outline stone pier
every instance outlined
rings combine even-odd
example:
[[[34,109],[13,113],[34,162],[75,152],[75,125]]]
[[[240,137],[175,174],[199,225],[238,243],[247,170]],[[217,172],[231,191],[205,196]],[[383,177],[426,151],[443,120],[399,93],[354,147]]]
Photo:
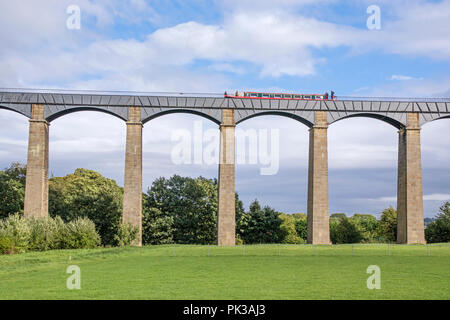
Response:
[[[44,217],[48,215],[48,174],[49,152],[49,123],[45,120],[44,113],[44,105],[36,104],[32,104],[32,116],[29,122],[29,133],[28,150],[27,167],[25,192],[24,211],[24,216]]]
[[[222,122],[220,126],[220,154],[218,188],[218,223],[217,227],[218,231],[218,246],[235,246],[235,230],[236,226],[235,221],[235,131],[234,110],[224,109],[222,112]]]
[[[130,224],[138,228],[139,232],[138,240],[133,244],[137,246],[142,246],[142,129],[143,125],[141,121],[141,115],[140,107],[129,107],[128,114],[128,121],[126,125],[127,130],[126,139],[125,173],[124,184],[123,213],[123,223]]]
[[[423,204],[422,176],[421,157],[420,126],[418,113],[408,113],[408,122],[407,126],[399,131],[398,172],[397,209],[397,243],[406,244],[425,243],[424,227]]]
[[[324,111],[315,111],[315,125],[310,129],[308,183],[307,223],[307,242],[311,244],[330,244],[329,223],[329,210],[328,187],[328,163],[327,140],[327,128],[328,130],[327,113]]]

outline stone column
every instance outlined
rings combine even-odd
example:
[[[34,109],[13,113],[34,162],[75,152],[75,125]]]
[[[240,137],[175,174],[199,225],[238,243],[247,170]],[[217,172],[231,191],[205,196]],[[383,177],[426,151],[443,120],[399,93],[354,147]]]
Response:
[[[424,227],[423,204],[422,176],[421,159],[420,126],[418,113],[408,113],[408,124],[406,128],[399,130],[398,176],[397,205],[397,243],[407,244],[420,243],[425,243]]]
[[[140,246],[142,245],[142,129],[143,125],[141,121],[140,111],[140,107],[129,107],[128,116],[126,140],[125,170],[124,187],[123,212],[123,223],[130,224],[138,228],[139,232],[138,240],[133,243],[133,245]]]
[[[330,244],[329,225],[329,211],[328,188],[328,163],[327,140],[327,127],[328,129],[327,114],[325,111],[315,111],[315,125],[309,130],[310,134],[309,157],[308,182],[307,228],[307,242],[313,244]]]
[[[222,123],[220,126],[220,154],[218,188],[218,246],[235,246],[235,158],[235,133],[234,110],[226,109],[222,111]]]
[[[44,113],[44,105],[33,104],[32,107],[32,117],[29,121],[29,131],[28,152],[27,165],[24,210],[24,216],[44,217],[48,215],[48,174],[49,140],[49,123],[45,120]]]

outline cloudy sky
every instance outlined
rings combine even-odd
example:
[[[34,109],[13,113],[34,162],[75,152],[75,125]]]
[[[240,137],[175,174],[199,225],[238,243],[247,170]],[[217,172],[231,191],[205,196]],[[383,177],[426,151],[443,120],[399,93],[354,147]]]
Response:
[[[253,0],[173,0],[68,0],[18,1],[0,0],[0,88],[53,88],[116,91],[220,93],[227,90],[303,92],[308,93],[334,90],[340,96],[450,97],[450,1],[398,0],[348,0]],[[337,122],[329,127],[329,166],[330,212],[379,214],[384,207],[396,205],[397,165],[397,130],[392,126],[375,119],[353,118]],[[279,132],[279,169],[275,175],[260,175],[261,164],[238,164],[236,171],[236,188],[246,207],[254,199],[287,213],[306,212],[308,137],[307,127],[294,120],[277,116],[255,117],[238,125],[241,130]],[[122,185],[125,147],[125,124],[119,119],[100,113],[86,111],[67,115],[52,122],[50,129],[50,172],[55,176],[65,175],[80,167],[97,170]],[[217,165],[174,163],[172,153],[178,142],[172,139],[179,131],[194,133],[194,128],[201,126],[204,133],[218,128],[213,122],[194,115],[172,114],[149,121],[144,128],[144,190],[158,177],[174,175],[217,177]],[[441,202],[450,199],[450,119],[425,124],[422,131],[422,148],[425,216],[434,217]],[[24,116],[0,109],[0,167],[6,167],[13,161],[26,162],[28,123]],[[373,4],[380,8],[381,22],[379,31],[369,29],[367,8]],[[80,9],[80,29],[67,28],[73,20],[73,4]]]

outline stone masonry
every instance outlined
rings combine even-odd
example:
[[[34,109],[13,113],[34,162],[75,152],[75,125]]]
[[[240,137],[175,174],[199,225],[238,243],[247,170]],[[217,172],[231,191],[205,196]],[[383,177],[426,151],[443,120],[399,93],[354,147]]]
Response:
[[[310,130],[309,160],[308,181],[307,225],[307,242],[311,244],[330,244],[329,225],[329,211],[328,188],[328,163],[327,140],[327,130],[328,126],[327,119],[327,113],[324,111],[315,111],[315,124]]]
[[[48,215],[48,174],[49,152],[49,124],[44,117],[44,105],[34,104],[32,107],[32,116],[29,122],[29,132],[28,151],[27,168],[25,194],[24,211],[24,216],[44,217]]]
[[[142,128],[140,107],[129,107],[129,119],[126,125],[127,129],[126,140],[125,170],[123,208],[123,223],[130,224],[138,228],[139,232],[138,240],[133,244],[138,246],[142,246]]]
[[[421,244],[425,243],[424,228],[423,203],[422,178],[421,157],[420,132],[419,113],[408,113],[408,124],[406,128],[399,130],[398,174],[397,227],[397,243],[408,244],[420,243]]]
[[[220,126],[220,152],[219,173],[219,177],[218,181],[219,185],[218,202],[218,246],[235,246],[235,159],[235,132],[234,111],[229,109],[224,109],[222,112],[222,122]]]

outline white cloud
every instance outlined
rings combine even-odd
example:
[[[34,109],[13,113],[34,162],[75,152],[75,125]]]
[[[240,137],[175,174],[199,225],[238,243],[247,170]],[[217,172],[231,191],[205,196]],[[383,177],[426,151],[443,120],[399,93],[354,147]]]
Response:
[[[423,80],[423,78],[415,78],[410,76],[402,75],[392,75],[390,78],[390,80],[395,81],[400,81],[417,80]]]

